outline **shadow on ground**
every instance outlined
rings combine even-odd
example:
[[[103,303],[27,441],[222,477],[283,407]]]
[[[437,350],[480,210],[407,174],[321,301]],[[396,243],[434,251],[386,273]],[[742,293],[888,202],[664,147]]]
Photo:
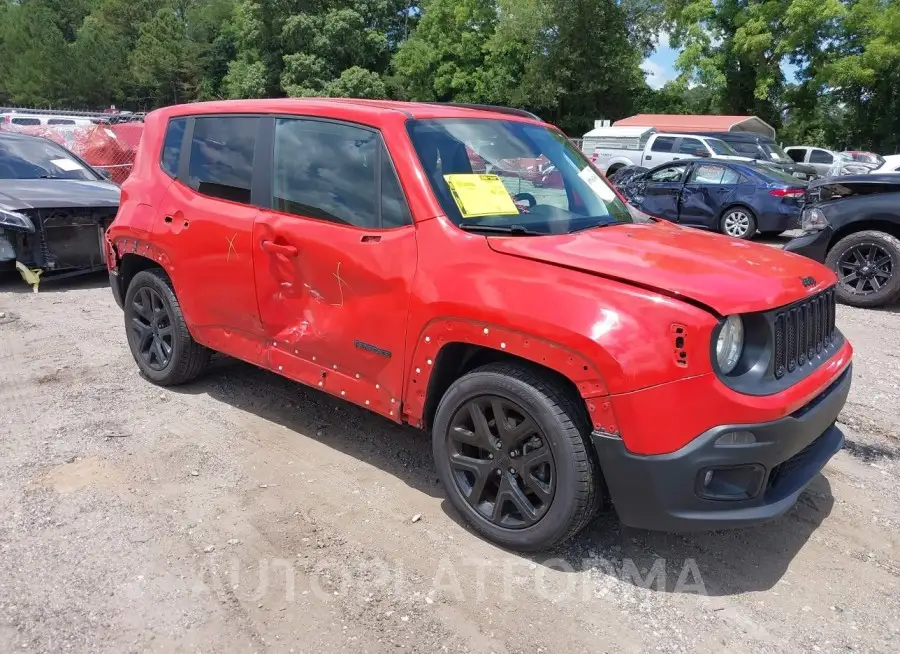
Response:
[[[97,289],[109,286],[109,276],[106,270],[66,277],[56,277],[52,275],[42,276],[39,286],[39,293],[58,293],[79,290]],[[17,272],[0,273],[0,293],[33,293],[32,287],[24,281]]]
[[[731,531],[680,535],[635,530],[622,526],[610,509],[560,550],[522,559],[541,566],[577,573],[592,569],[634,585],[645,586],[660,592],[680,592],[699,581],[709,596],[733,595],[770,589],[782,578],[793,559],[831,511],[834,503],[829,482],[819,474],[795,506],[786,516],[758,527]],[[364,409],[250,365],[219,356],[204,377],[191,385],[171,389],[185,394],[203,394],[314,439],[345,454],[375,466],[421,492],[437,498],[445,497],[433,466],[430,437],[420,430],[395,424]],[[447,516],[477,538],[446,499],[441,505]],[[660,565],[664,574],[659,579]]]

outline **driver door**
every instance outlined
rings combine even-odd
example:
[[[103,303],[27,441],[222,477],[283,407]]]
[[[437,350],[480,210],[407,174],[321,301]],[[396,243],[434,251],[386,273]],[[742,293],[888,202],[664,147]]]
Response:
[[[412,282],[417,262],[415,230],[393,163],[378,131],[353,124],[301,118],[273,118],[274,153],[271,162],[271,207],[260,209],[253,226],[253,258],[260,318],[268,340],[268,365],[284,375],[365,406],[396,421],[399,415],[397,403],[403,388],[404,347]]]
[[[644,212],[652,216],[675,222],[679,221],[679,204],[688,165],[687,163],[675,163],[650,172],[644,187],[643,198],[638,204],[639,208]]]

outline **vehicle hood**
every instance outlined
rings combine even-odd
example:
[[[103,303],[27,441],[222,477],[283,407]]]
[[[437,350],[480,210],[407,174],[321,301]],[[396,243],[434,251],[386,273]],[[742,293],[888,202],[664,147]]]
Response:
[[[872,174],[852,175],[825,178],[811,182],[807,189],[807,202],[816,203],[862,195],[868,195],[900,192],[900,174],[890,174],[870,173]]]
[[[572,269],[648,288],[666,295],[699,304],[721,315],[767,310],[793,302],[825,289],[836,280],[830,270],[812,260],[767,246],[660,222],[648,224],[627,224],[603,227],[570,234],[535,237],[487,237],[488,244],[496,252]],[[809,286],[804,285],[804,277],[816,280]]]
[[[113,207],[119,204],[120,190],[118,186],[104,181],[89,181],[58,179],[39,179],[35,180],[4,179],[0,181],[0,208],[12,211],[32,209],[70,207]]]

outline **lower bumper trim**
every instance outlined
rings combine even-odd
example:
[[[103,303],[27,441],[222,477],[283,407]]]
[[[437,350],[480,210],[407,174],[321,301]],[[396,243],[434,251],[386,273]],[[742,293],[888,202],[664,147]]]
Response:
[[[834,423],[849,394],[852,372],[849,367],[828,389],[809,404],[791,415],[773,422],[749,425],[726,425],[709,430],[678,451],[667,454],[648,456],[629,453],[620,437],[594,431],[592,438],[612,501],[623,524],[638,528],[676,532],[726,529],[754,525],[776,518],[789,510],[806,487],[843,446],[845,436]],[[736,499],[707,499],[699,491],[704,471],[721,469],[726,471],[749,466],[761,467],[763,476],[749,485],[747,495],[736,495]],[[717,445],[721,435],[732,431],[749,431],[755,435],[755,443],[743,445]]]

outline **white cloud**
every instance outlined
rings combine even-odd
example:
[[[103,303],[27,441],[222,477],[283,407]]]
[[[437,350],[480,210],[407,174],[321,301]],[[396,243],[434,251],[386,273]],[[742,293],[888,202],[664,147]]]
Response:
[[[672,72],[665,69],[660,65],[647,58],[641,65],[641,69],[644,71],[647,83],[652,89],[659,89],[675,77]]]
[[[656,46],[657,50],[670,49],[669,36],[668,32],[662,31],[657,35],[656,40]]]

